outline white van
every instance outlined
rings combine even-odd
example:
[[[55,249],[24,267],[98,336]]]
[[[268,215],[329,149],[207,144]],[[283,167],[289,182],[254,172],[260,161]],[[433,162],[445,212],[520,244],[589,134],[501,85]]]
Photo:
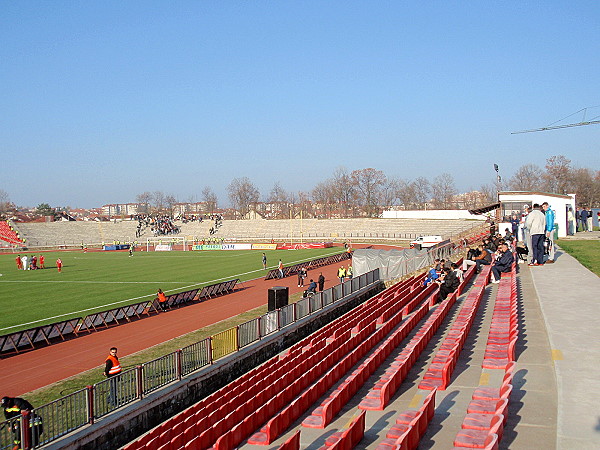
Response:
[[[421,236],[416,239],[410,243],[410,248],[415,248],[419,250],[423,248],[428,248],[433,246],[443,241],[442,236],[436,235],[431,235],[429,236]]]

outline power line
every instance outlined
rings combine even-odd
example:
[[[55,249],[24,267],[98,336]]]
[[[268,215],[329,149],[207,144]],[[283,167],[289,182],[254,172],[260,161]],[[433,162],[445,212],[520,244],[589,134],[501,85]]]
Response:
[[[547,126],[539,128],[511,132],[511,134],[520,134],[533,132],[546,131],[558,129],[568,128],[587,125],[600,124],[600,120],[594,120],[600,117],[600,116],[593,117],[591,120],[586,120],[585,115],[586,117],[587,110],[600,107],[600,105],[596,106],[588,107],[582,109],[563,118],[552,123]],[[582,112],[583,112],[583,116],[582,121],[575,123],[559,125],[554,125],[564,120]]]

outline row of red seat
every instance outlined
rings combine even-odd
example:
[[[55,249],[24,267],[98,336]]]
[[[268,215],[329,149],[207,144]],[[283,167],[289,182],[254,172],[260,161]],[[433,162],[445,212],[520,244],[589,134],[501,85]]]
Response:
[[[327,363],[331,364],[340,359],[353,348],[356,349],[375,329],[375,321],[394,301],[396,292],[421,283],[421,277],[409,279],[383,292],[351,313],[327,326],[325,331],[320,332],[321,338],[310,337],[297,344],[297,349],[281,358],[274,358],[260,368],[250,372],[177,416],[167,421],[142,438],[128,445],[127,449],[143,448],[151,441],[153,448],[168,444],[173,448],[181,448],[185,442],[186,448],[199,448],[212,445],[221,439],[221,445],[227,445],[254,431],[260,424],[251,429],[249,420],[243,412],[259,411],[262,418],[271,417],[292,398],[291,389],[282,389],[291,381],[302,377],[302,383],[293,383],[296,390],[305,388],[309,383],[310,378],[318,376],[318,370],[308,370],[312,363],[322,371],[328,370]],[[304,411],[334,383],[335,376],[325,377],[327,382],[313,383],[311,392],[297,398],[295,406],[304,405]],[[353,328],[368,316],[371,318],[371,324],[362,326],[361,330],[351,338],[349,329]],[[349,368],[348,364],[353,360],[352,366],[357,362],[356,353],[346,360],[346,370],[342,373],[341,368],[331,373],[340,378]],[[332,334],[338,338],[333,340],[339,344],[344,343],[344,351],[335,351],[331,339]],[[282,414],[269,428],[272,432],[282,420],[290,415]],[[280,390],[285,390],[286,395],[281,394]],[[320,395],[313,397],[321,391]]]
[[[358,408],[370,410],[382,410],[386,407],[406,376],[445,318],[449,310],[456,301],[456,293],[452,293],[440,304],[421,326],[413,338],[409,341],[395,360],[361,402]],[[425,305],[417,310],[417,314],[421,314],[425,315],[429,309],[429,305]]]
[[[468,336],[482,297],[485,291],[484,283],[478,283],[468,295],[463,302],[460,310],[457,316],[439,348],[422,380],[419,385],[419,389],[429,390],[432,389],[445,390],[449,383],[465,341]],[[489,279],[490,267],[488,266],[482,270],[477,278],[481,280],[485,280]],[[475,266],[470,266],[469,271],[471,272],[475,270]]]
[[[11,244],[20,245],[25,242],[19,237],[18,233],[13,230],[9,224],[5,221],[0,221],[0,239]]]
[[[488,339],[482,367],[490,369],[505,369],[508,364],[515,359],[515,348],[518,336],[516,266],[514,263],[511,272],[503,275],[498,285],[498,289],[492,318],[492,322]]]
[[[511,272],[503,275],[500,281],[494,307],[492,320],[482,367],[486,369],[499,369],[504,371],[502,383],[499,387],[479,387],[473,394],[460,430],[457,434],[454,443],[455,448],[481,448],[491,450],[497,450],[499,442],[502,438],[504,426],[507,419],[509,399],[513,388],[512,381],[515,367],[514,352],[518,331],[517,326],[517,300],[516,265],[513,265]]]
[[[397,314],[388,321],[359,345],[336,366],[335,370],[340,376],[329,377],[325,382],[311,386],[302,397],[307,397],[309,393],[316,393],[309,396],[315,401],[328,389],[361,358],[396,327],[402,318],[401,309],[407,299],[396,299],[397,295],[393,292],[387,292],[381,296],[375,310],[362,319],[353,331],[361,333],[366,328],[374,327],[382,312],[391,309],[395,309]],[[315,412],[304,421],[303,426],[321,428],[326,426],[348,401],[353,396],[385,358],[380,357],[376,354],[371,356],[348,377]],[[296,400],[300,407],[293,402],[268,422],[266,426],[248,440],[249,444],[267,444],[271,442],[305,411],[303,399],[301,398]],[[425,298],[424,294],[433,292],[433,290],[427,290],[417,295],[416,290],[411,293],[407,293],[407,298],[418,297]],[[368,302],[372,305],[376,303],[372,301]],[[401,307],[395,307],[399,303]],[[401,291],[395,289],[396,293]]]
[[[326,439],[325,446],[321,447],[321,450],[352,450],[361,441],[364,436],[365,426],[365,419],[366,411],[361,411],[351,420],[349,426],[344,430],[334,433]]]
[[[435,413],[435,399],[436,389],[434,388],[427,396],[419,409],[414,409],[406,410],[397,417],[395,423],[386,434],[386,438],[379,443],[377,450],[403,450],[416,449],[427,428]]]
[[[414,314],[389,336],[387,335],[402,321],[402,312],[398,310],[396,315],[380,327],[374,334],[374,341],[379,342],[386,336],[388,336],[353,373],[349,376],[303,422],[302,426],[313,428],[324,428],[329,424],[342,408],[356,393],[389,355],[408,334],[427,312],[429,308],[427,300],[419,313]],[[433,294],[435,288],[430,286],[418,295],[422,300]]]

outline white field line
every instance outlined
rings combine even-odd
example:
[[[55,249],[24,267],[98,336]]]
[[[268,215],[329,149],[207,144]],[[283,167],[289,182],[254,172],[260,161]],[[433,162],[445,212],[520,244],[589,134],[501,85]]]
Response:
[[[38,323],[53,319],[57,319],[63,317],[77,315],[82,313],[120,304],[155,296],[155,294],[147,294],[147,295],[126,299],[111,303],[68,313],[62,314],[41,319],[4,328],[0,328],[0,331],[9,330],[15,328]],[[234,279],[245,275],[263,271],[264,269],[255,270],[235,275],[218,279],[192,284],[185,286],[181,286],[175,289],[164,291],[166,293],[176,290],[191,288],[198,286],[213,284],[221,281]],[[292,265],[309,260],[311,259],[309,258],[303,260],[295,261],[288,263],[288,265]],[[56,281],[54,282],[71,283],[84,282],[86,281]],[[118,282],[95,282],[91,281],[88,283],[120,283]],[[267,268],[267,270],[276,268],[278,266],[272,266]],[[321,257],[330,256],[336,253],[332,253]],[[147,283],[145,282],[132,282],[135,283]],[[1,283],[7,281],[0,281]]]

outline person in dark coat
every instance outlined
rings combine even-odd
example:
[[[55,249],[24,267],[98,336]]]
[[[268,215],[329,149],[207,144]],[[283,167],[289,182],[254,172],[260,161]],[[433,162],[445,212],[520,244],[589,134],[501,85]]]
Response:
[[[500,253],[491,269],[492,273],[492,283],[499,283],[501,277],[501,273],[508,272],[511,270],[514,261],[514,257],[511,251],[510,251],[507,243],[501,243],[499,247],[499,253]]]
[[[439,299],[438,301],[440,302],[446,299],[449,294],[455,292],[460,285],[460,281],[456,275],[452,270],[448,268],[443,268],[443,277],[440,282]]]
[[[318,288],[321,293],[324,290],[325,278],[321,272],[318,278]]]

